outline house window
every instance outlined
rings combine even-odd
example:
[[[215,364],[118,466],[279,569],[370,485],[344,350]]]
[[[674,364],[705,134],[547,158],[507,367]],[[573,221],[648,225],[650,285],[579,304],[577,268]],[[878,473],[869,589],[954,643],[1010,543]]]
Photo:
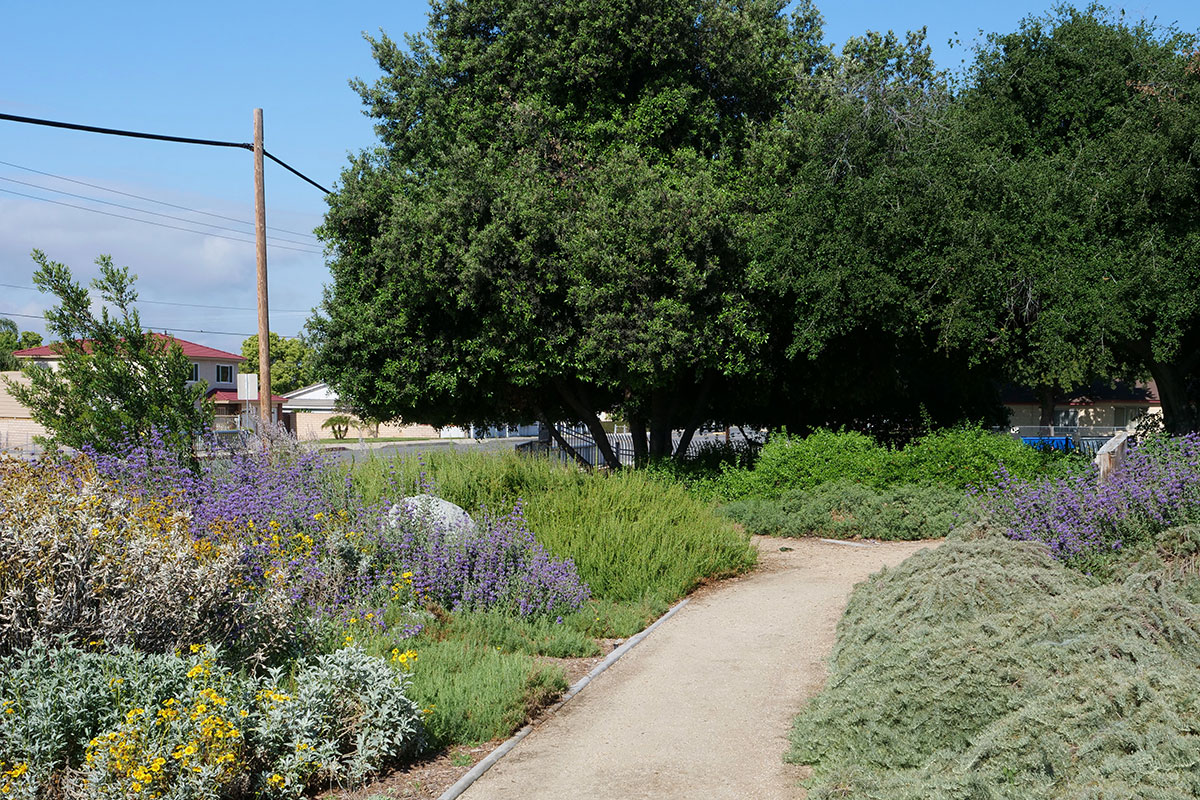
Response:
[[[1147,414],[1149,410],[1146,406],[1119,406],[1115,408],[1115,418],[1114,423],[1116,427],[1127,427],[1136,424],[1138,420]]]
[[[198,364],[192,363],[190,366],[190,371],[188,380],[193,382],[199,380]]]
[[[1052,420],[1052,425],[1058,427],[1073,427],[1078,425],[1078,408],[1066,408],[1062,409],[1054,409]]]
[[[220,384],[230,384],[234,383],[234,365],[220,364],[216,368],[216,382]]]

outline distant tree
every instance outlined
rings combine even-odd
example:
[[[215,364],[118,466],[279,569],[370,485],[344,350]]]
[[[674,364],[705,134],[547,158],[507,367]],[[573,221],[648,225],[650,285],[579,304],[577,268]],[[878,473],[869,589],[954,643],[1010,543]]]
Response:
[[[0,317],[0,371],[11,371],[19,368],[18,360],[12,355],[13,351],[20,349],[18,326],[11,319]]]
[[[20,362],[12,353],[17,350],[28,349],[40,346],[42,342],[41,335],[31,331],[18,332],[18,327],[11,319],[0,317],[0,371],[14,371],[20,369]]]
[[[46,312],[49,333],[59,340],[52,346],[60,357],[54,369],[26,365],[27,387],[8,380],[8,389],[50,433],[47,442],[77,448],[87,445],[103,452],[111,452],[129,437],[140,437],[155,428],[174,449],[190,451],[195,436],[211,423],[212,407],[204,401],[202,385],[189,385],[191,366],[181,348],[164,338],[143,331],[136,308],[135,276],[124,267],[115,267],[108,255],[96,259],[102,275],[91,283],[106,305],[98,316],[93,313],[88,290],[74,281],[67,266],[49,260],[37,249],[32,254],[38,268],[32,276],[36,287],[57,297],[60,304]]]
[[[268,350],[271,373],[272,393],[284,394],[317,382],[315,351],[303,341],[299,339],[284,339],[272,331],[269,335]],[[259,357],[259,340],[256,333],[244,340],[241,347],[241,353],[247,360],[250,366],[248,371],[256,371]]]

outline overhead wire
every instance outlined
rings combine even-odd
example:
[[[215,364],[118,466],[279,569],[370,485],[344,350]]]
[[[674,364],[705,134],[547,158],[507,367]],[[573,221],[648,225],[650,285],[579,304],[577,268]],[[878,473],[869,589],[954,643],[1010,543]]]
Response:
[[[238,307],[222,305],[212,305],[188,303],[172,301],[150,300],[143,299],[139,297],[136,303],[141,303],[206,309],[248,311],[257,311],[256,307]],[[43,291],[35,287],[5,283],[0,283],[1,287],[39,292]],[[288,313],[309,313],[310,309],[277,309],[273,308],[271,312]]]
[[[253,227],[254,223],[237,218],[193,208],[121,190],[44,171],[2,160],[0,164],[10,167],[99,190],[194,213]],[[273,230],[294,235],[304,236],[317,239],[315,235],[310,232],[303,232],[272,226]]]
[[[244,149],[254,151],[253,143],[223,141],[140,132],[94,126],[0,113],[0,120],[4,120],[50,127],[135,138],[211,146]],[[273,155],[263,148],[263,155],[325,193],[330,194],[329,190]]]
[[[0,188],[1,192],[98,214],[132,221],[164,228],[199,234],[249,244],[255,244],[254,240],[238,238],[226,235],[161,223],[65,202],[20,192],[8,189]],[[275,248],[318,255],[323,254],[320,250],[289,246],[267,242],[267,246]]]
[[[91,202],[107,205],[141,213],[201,226],[214,228],[248,236],[251,232],[236,229],[221,225],[193,220],[183,217],[145,209],[57,189],[4,176],[0,176],[0,180],[6,181],[33,188],[56,193]],[[314,246],[310,243],[285,238],[267,235],[268,242],[273,239],[279,242],[284,242],[304,246]]]
[[[200,329],[179,328],[174,326],[161,326],[146,324],[142,326],[147,332],[164,331],[168,330],[202,334],[247,337],[257,335],[256,333],[247,333],[216,331]],[[17,317],[33,319],[45,319],[41,316],[14,312],[0,311],[0,317]],[[280,338],[289,339],[299,339],[298,335],[281,336]]]

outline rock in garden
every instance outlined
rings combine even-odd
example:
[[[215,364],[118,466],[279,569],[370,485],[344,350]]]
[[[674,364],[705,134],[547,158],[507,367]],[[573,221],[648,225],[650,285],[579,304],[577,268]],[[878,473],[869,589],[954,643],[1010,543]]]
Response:
[[[477,532],[478,526],[465,510],[453,503],[432,495],[418,495],[404,498],[389,510],[388,519],[394,526],[402,515],[411,517],[430,529],[439,533],[469,536]]]

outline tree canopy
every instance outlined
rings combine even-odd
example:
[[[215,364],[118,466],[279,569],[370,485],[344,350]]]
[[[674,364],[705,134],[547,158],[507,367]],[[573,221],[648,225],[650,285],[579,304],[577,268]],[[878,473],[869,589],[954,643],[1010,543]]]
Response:
[[[42,336],[34,331],[19,331],[17,324],[9,318],[0,317],[0,371],[14,371],[20,369],[20,360],[13,355],[14,351],[39,347],[42,343]]]
[[[610,465],[616,464],[598,415],[612,410],[629,422],[638,461],[681,451],[704,419],[806,426],[836,423],[878,431],[929,414],[937,420],[1002,419],[996,387],[1004,380],[1062,389],[1095,380],[1154,375],[1174,429],[1196,427],[1200,382],[1197,277],[1196,39],[1145,23],[1130,24],[1097,8],[1061,10],[985,41],[961,83],[954,84],[933,62],[923,34],[865,33],[835,52],[825,44],[816,8],[774,1],[674,0],[646,9],[622,0],[548,5],[527,0],[434,2],[427,31],[401,45],[384,35],[370,42],[383,76],[354,83],[376,125],[381,145],[350,159],[319,232],[331,249],[332,282],[311,328],[320,372],[356,410],[382,420],[402,416],[438,424],[571,419],[590,427]]]
[[[38,269],[32,274],[36,287],[57,297],[60,304],[46,312],[48,332],[59,340],[51,345],[59,357],[54,369],[28,364],[23,371],[30,385],[7,381],[9,391],[50,434],[49,443],[76,448],[87,446],[101,452],[112,452],[128,440],[156,430],[170,447],[189,453],[195,437],[211,423],[212,406],[205,401],[203,384],[190,384],[191,363],[176,343],[143,331],[136,308],[135,276],[127,268],[115,266],[108,255],[96,259],[102,275],[90,284],[105,304],[97,317],[87,289],[74,281],[67,266],[49,260],[37,249],[32,254]]]
[[[312,348],[300,339],[284,339],[272,331],[269,335],[268,350],[272,389],[273,393],[285,394],[318,382],[315,367],[315,354]],[[241,355],[246,358],[248,363],[257,364],[259,352],[258,335],[254,334],[242,341]]]

